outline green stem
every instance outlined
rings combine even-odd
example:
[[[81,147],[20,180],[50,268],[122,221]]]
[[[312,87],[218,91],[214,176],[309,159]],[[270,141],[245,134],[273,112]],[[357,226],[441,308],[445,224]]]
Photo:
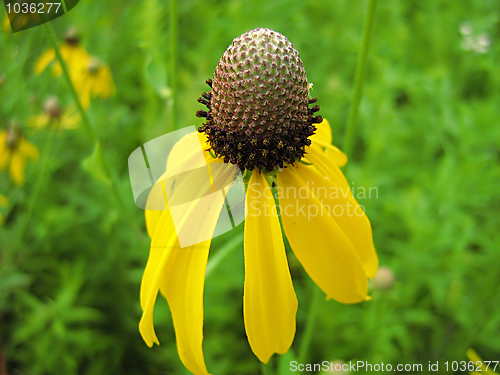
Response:
[[[178,103],[177,99],[178,95],[177,78],[178,42],[178,23],[177,0],[170,0],[170,32],[169,55],[170,61],[169,68],[169,75],[170,87],[172,91],[172,103],[171,118],[172,130],[177,128],[177,111]]]
[[[51,127],[43,149],[43,154],[40,167],[39,172],[38,178],[30,199],[28,208],[26,216],[23,224],[20,230],[18,240],[18,244],[21,244],[23,238],[26,232],[37,201],[45,178],[46,173],[52,147],[55,129]]]
[[[315,283],[311,281],[311,287],[314,288],[312,297],[308,312],[307,317],[304,333],[299,347],[298,356],[298,363],[306,363],[307,358],[309,349],[312,339],[318,310],[321,299],[323,293],[321,289],[317,287]]]
[[[272,375],[274,374],[273,367],[273,358],[272,356],[267,364],[262,363],[262,375]]]
[[[98,147],[101,142],[96,132],[92,126],[88,116],[81,103],[79,96],[73,83],[67,66],[61,54],[57,37],[53,26],[51,22],[44,23],[52,45],[54,49],[56,57],[61,67],[64,77],[65,77],[78,110],[82,119],[82,123],[90,138],[94,143],[94,147]],[[130,223],[141,239],[142,235],[140,229],[131,215],[122,199],[115,176],[111,172],[104,158],[100,158],[103,171],[107,178],[111,179],[111,189],[118,205],[128,219]]]
[[[352,98],[346,132],[344,137],[343,150],[348,156],[352,156],[352,153],[356,136],[356,130],[358,115],[359,103],[362,95],[367,63],[367,59],[372,35],[373,31],[377,0],[368,0],[368,7],[365,19],[360,53],[358,57],[355,78],[353,98]]]

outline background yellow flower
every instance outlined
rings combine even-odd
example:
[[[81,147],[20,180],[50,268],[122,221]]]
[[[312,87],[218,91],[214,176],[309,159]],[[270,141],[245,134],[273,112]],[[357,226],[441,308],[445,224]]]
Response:
[[[8,168],[10,177],[16,185],[20,185],[24,182],[25,176],[26,160],[31,159],[36,162],[39,158],[39,153],[38,149],[15,130],[8,131],[2,130],[0,133],[0,172]]]

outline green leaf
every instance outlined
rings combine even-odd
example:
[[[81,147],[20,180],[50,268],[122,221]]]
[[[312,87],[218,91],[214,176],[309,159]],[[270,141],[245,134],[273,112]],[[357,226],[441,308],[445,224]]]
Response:
[[[94,147],[94,149],[91,155],[83,160],[82,164],[83,168],[97,179],[104,183],[106,185],[111,185],[111,181],[104,168],[103,167],[103,163],[101,147],[99,142],[97,142]]]
[[[165,66],[162,62],[162,60],[158,54],[150,52],[148,54],[147,61],[144,67],[145,76],[148,82],[154,89],[157,94],[164,100],[168,99],[171,95],[171,89],[167,85],[167,71]]]

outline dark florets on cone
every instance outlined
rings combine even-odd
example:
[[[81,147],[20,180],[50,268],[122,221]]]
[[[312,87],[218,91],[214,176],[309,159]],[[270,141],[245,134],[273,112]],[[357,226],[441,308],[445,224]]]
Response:
[[[304,156],[304,148],[312,143],[308,138],[316,131],[314,124],[322,121],[321,116],[313,116],[320,108],[316,105],[310,109],[308,104],[315,103],[317,99],[308,99],[309,86],[303,64],[297,51],[287,38],[281,34],[267,29],[256,29],[246,33],[235,39],[222,56],[216,69],[213,80],[206,81],[212,89],[197,100],[208,107],[208,111],[198,111],[196,116],[207,118],[207,122],[198,130],[206,134],[213,152],[226,162],[238,165],[243,170],[257,168],[268,171],[293,163]]]

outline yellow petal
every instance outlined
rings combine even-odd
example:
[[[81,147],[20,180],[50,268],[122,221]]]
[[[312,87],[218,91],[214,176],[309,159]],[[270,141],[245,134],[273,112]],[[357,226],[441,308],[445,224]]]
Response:
[[[20,185],[24,182],[25,174],[24,175],[25,167],[25,160],[23,156],[22,156],[20,152],[14,152],[11,159],[9,172],[12,180],[16,185]]]
[[[193,132],[181,138],[174,146],[170,152],[167,161],[167,170],[171,170],[176,167],[187,163],[189,164],[179,170],[184,171],[200,167],[206,164],[201,156],[201,151],[199,139],[197,132]],[[189,161],[193,156],[196,160]],[[201,157],[196,158],[197,154]]]
[[[22,154],[22,155],[35,161],[39,160],[39,151],[36,146],[31,143],[25,139],[21,138],[18,145],[18,152]]]
[[[332,145],[332,139],[331,128],[329,123],[325,118],[321,123],[316,125],[317,131],[309,138],[312,142],[310,148],[317,149],[315,150],[321,151],[324,149],[325,154],[333,160],[337,166],[341,167],[345,165],[348,161],[347,156],[343,153],[336,147]],[[306,148],[306,153],[308,153],[309,147]]]
[[[324,143],[331,144],[332,142],[332,137],[331,128],[329,123],[328,120],[324,119],[321,123],[317,124],[315,124],[316,128],[316,132],[310,138],[312,142],[312,144],[314,144],[319,141]]]
[[[211,241],[206,241],[198,245],[185,248],[176,248],[170,257],[163,283],[162,292],[166,297],[171,310],[176,334],[178,353],[184,365],[192,372],[197,375],[208,374],[204,360],[202,347],[203,335],[203,298],[205,275],[209,250]]]
[[[345,180],[339,177],[342,173],[332,160],[322,153],[311,149],[308,158],[314,165],[320,173],[318,174],[307,168],[303,168],[304,173],[302,177],[314,183],[315,192],[319,192],[324,205],[330,207],[330,211],[336,214],[332,216],[354,247],[361,260],[366,273],[369,278],[373,278],[377,272],[378,266],[378,259],[373,242],[373,238],[371,225],[364,211],[352,195],[350,188]]]
[[[245,269],[244,299],[243,303],[245,326],[248,340],[253,351],[262,362],[267,363],[274,353],[284,354],[288,351],[293,341],[296,327],[295,322],[297,307],[297,300],[293,287],[288,265],[279,221],[273,196],[269,185],[264,176],[255,170],[250,179],[247,191],[245,228],[244,237]]]
[[[34,70],[36,75],[37,74],[38,75],[43,72],[46,68],[55,58],[55,53],[54,49],[50,48],[50,49],[46,50],[38,60],[35,65]]]
[[[159,219],[147,213],[148,226],[155,227],[149,231],[153,233],[150,255],[141,285],[141,306],[144,312],[138,328],[149,347],[158,342],[153,325],[153,308],[159,289],[167,299],[172,313],[180,358],[186,367],[195,374],[207,374],[202,350],[203,330],[203,295],[205,272],[210,244],[224,201],[224,195],[219,191],[208,195],[212,190],[210,182],[200,181],[198,174],[192,174],[178,185],[169,199],[169,207],[163,211]],[[184,240],[191,235],[194,245],[182,247],[179,238]],[[192,200],[196,195],[203,198]],[[196,238],[207,239],[197,242]]]
[[[140,331],[146,343],[151,346],[155,343],[159,344],[153,325],[153,309],[160,285],[170,307],[175,329],[179,356],[186,367],[195,374],[207,374],[202,350],[203,328],[203,294],[205,271],[210,241],[205,242],[191,247],[181,248],[177,239],[173,222],[168,210],[163,211],[153,238],[150,255],[141,286],[141,305],[144,311],[139,326]]]
[[[0,195],[0,206],[5,207],[8,205],[8,198],[2,195]]]
[[[146,226],[148,234],[150,238],[153,238],[154,232],[157,225],[159,221],[161,216],[164,211],[158,210],[145,210]]]
[[[197,132],[193,132],[181,138],[174,146],[169,154],[167,161],[167,171],[157,180],[163,182],[163,185],[157,184],[154,186],[148,198],[146,208],[146,224],[149,235],[152,239],[154,231],[162,211],[157,209],[164,206],[166,201],[166,195],[171,196],[173,191],[173,186],[181,184],[185,176],[181,173],[203,167],[210,163],[221,160],[214,160],[206,150],[205,135]],[[218,177],[218,184],[221,185],[220,173],[215,177]],[[210,172],[211,181],[213,186],[213,176]],[[200,148],[202,145],[203,157],[201,154]],[[168,176],[177,176],[169,180]],[[197,184],[199,185],[203,184],[203,180]],[[212,188],[210,192],[216,191]]]
[[[296,167],[289,167],[278,173],[278,186],[283,190],[279,199],[283,225],[287,237],[296,256],[312,279],[329,297],[343,303],[354,303],[364,301],[367,295],[367,278],[360,259],[352,244],[322,202],[313,194],[312,183],[303,177],[306,170],[310,170],[316,173],[313,168],[297,163]],[[322,178],[318,175],[315,182]],[[309,179],[310,174],[306,174]]]

